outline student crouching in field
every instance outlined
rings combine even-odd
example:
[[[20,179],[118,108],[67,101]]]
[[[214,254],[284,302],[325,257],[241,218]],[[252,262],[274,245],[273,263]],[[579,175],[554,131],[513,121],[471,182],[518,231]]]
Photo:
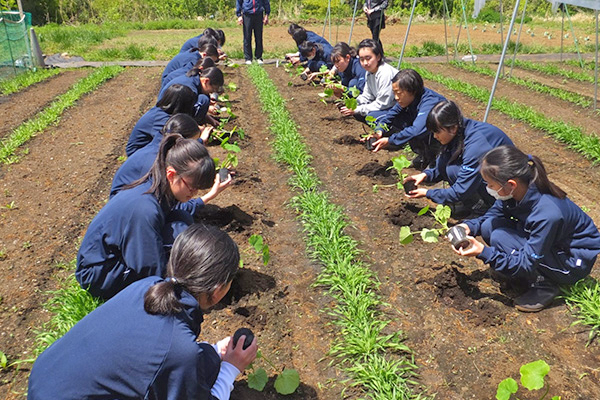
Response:
[[[399,71],[385,62],[383,52],[378,43],[372,39],[363,39],[358,46],[358,55],[362,66],[366,71],[365,85],[363,92],[357,99],[358,105],[355,111],[346,107],[341,107],[340,112],[345,116],[353,116],[360,121],[365,122],[367,116],[370,116],[378,120],[386,115],[395,104],[394,94],[392,88],[392,79]]]
[[[180,113],[186,114],[191,116],[195,115],[194,106],[198,96],[189,87],[179,84],[173,84],[166,89],[163,95],[154,107],[153,107],[140,118],[133,128],[127,143],[125,151],[128,157],[151,142],[155,137],[162,141],[162,136],[161,132],[164,126],[171,116]]]
[[[165,79],[170,75],[173,77],[184,74],[192,68],[199,60],[207,57],[212,59],[215,64],[219,61],[219,54],[216,46],[211,43],[205,43],[197,48],[193,48],[188,52],[178,54],[167,64],[161,76],[161,87],[166,84]],[[182,71],[178,75],[171,75],[174,71],[178,70]]]
[[[354,48],[350,47],[346,42],[338,42],[333,48],[331,55],[331,60],[335,67],[330,70],[330,75],[338,74],[341,78],[341,83],[346,89],[354,88],[358,89],[360,93],[364,90],[366,71],[362,66]],[[337,97],[341,97],[342,91],[334,88],[334,93]]]
[[[318,73],[321,71],[321,67],[325,66],[328,70],[332,68],[333,64],[331,57],[331,49],[327,48],[320,44],[306,41],[299,45],[300,54],[307,59],[306,68],[305,73]]]
[[[513,144],[509,137],[497,127],[480,121],[464,118],[457,104],[452,101],[445,100],[435,105],[428,115],[426,121],[427,131],[433,133],[435,139],[442,145],[441,152],[437,157],[434,168],[425,169],[422,173],[405,178],[405,183],[411,181],[417,186],[424,182],[434,182],[445,181],[450,183],[450,187],[438,189],[429,189],[418,187],[405,195],[414,198],[426,197],[438,204],[444,204],[452,206],[454,218],[463,218],[473,211],[482,214],[494,203],[495,199],[487,193],[486,186],[479,172],[480,161],[487,152],[499,146]]]
[[[217,42],[219,51],[225,43],[226,38],[223,30],[210,28],[206,28],[203,33],[187,40],[184,44],[180,50],[180,54],[181,53],[187,52],[194,48],[199,48],[202,44],[201,39],[207,37],[214,38]]]
[[[85,317],[37,358],[29,379],[28,398],[32,400],[57,399],[203,399],[228,400],[235,378],[255,359],[258,349],[256,339],[244,350],[244,335],[235,344],[229,336],[215,345],[197,341],[203,319],[203,312],[218,303],[228,291],[239,265],[239,250],[229,235],[215,228],[196,224],[191,226],[176,239],[166,270],[166,279],[154,276],[135,282]]]
[[[408,143],[412,151],[417,154],[411,166],[421,170],[433,164],[439,149],[439,143],[434,140],[431,132],[427,130],[426,123],[428,114],[436,104],[445,99],[442,95],[425,87],[422,77],[414,69],[403,69],[392,78],[391,85],[396,101],[394,107],[379,120],[373,136],[378,140],[373,143],[373,151],[376,152],[391,145],[397,147],[402,147]]]
[[[325,51],[330,53],[332,50],[332,46],[326,39],[311,31],[307,30],[298,24],[292,23],[288,28],[288,32],[295,42],[298,49],[298,53],[289,53],[285,55],[285,59],[296,65],[302,62],[306,62],[307,61],[306,57],[302,56],[300,52],[300,45],[307,41],[321,45]]]
[[[211,93],[219,93],[223,92],[224,78],[222,71],[216,67],[211,58],[205,58],[198,61],[192,69],[183,74],[170,79],[170,74],[165,80],[165,84],[161,89],[158,96],[159,102],[170,85],[179,84],[189,87],[197,97],[194,107],[194,118],[200,123],[209,123],[216,127],[217,123],[209,114],[210,100]]]
[[[205,147],[196,140],[185,139],[179,135],[169,135],[164,138],[157,157],[151,169],[145,176],[138,180],[109,200],[92,221],[89,226],[80,247],[77,257],[76,277],[81,286],[95,296],[108,299],[133,282],[149,276],[164,276],[168,247],[183,228],[193,222],[191,214],[178,211],[176,219],[171,216],[173,208],[180,203],[188,202],[197,194],[198,190],[212,187],[215,181],[215,164]]]
[[[567,197],[566,193],[549,180],[541,160],[534,156],[525,154],[513,146],[501,146],[490,151],[485,155],[481,164],[481,175],[487,183],[487,190],[497,200],[484,216],[460,224],[467,231],[470,247],[454,250],[460,255],[477,257],[506,279],[528,283],[529,289],[513,301],[519,311],[535,312],[547,307],[560,292],[559,285],[570,285],[589,275],[600,250],[600,235],[592,219]],[[475,239],[480,234],[486,245]]]

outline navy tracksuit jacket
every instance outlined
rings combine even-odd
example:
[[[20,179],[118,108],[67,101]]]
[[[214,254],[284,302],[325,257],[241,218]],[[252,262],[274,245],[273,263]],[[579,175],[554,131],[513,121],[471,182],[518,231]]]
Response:
[[[311,72],[319,72],[321,67],[324,65],[329,69],[333,68],[333,63],[331,60],[331,54],[332,48],[328,48],[322,45],[317,45],[317,49],[315,55],[315,56],[312,60],[308,60],[307,65]]]
[[[180,53],[173,58],[167,65],[164,70],[161,76],[161,84],[164,85],[164,80],[170,73],[183,67],[187,67],[191,64],[192,68],[202,57],[198,51],[191,52],[187,51],[189,52]]]
[[[349,64],[347,68],[344,72],[338,72],[342,79],[341,84],[348,88],[355,87],[362,93],[365,83],[366,70],[362,67],[357,56],[350,59]]]
[[[200,77],[198,75],[190,76],[183,74],[175,77],[167,83],[162,86],[158,96],[159,101],[168,87],[175,84],[181,84],[190,88],[198,96],[195,105],[194,104],[195,113],[194,117],[197,121],[202,122],[208,111],[210,104],[210,97],[201,93]]]
[[[222,361],[211,344],[195,342],[204,319],[196,299],[184,290],[180,293],[181,312],[174,315],[153,315],[146,313],[143,307],[145,292],[155,283],[162,280],[157,277],[149,277],[133,284],[85,317],[37,358],[31,372],[29,380],[28,399],[35,400],[124,399],[174,400],[193,399],[216,400],[210,393],[221,368],[236,368]]]
[[[199,39],[204,35],[202,34],[198,35],[189,39],[185,42],[180,50],[180,53],[188,52],[190,50],[197,47]]]
[[[379,126],[386,124],[389,131],[400,130],[391,134],[389,138],[389,143],[398,146],[402,146],[411,140],[428,133],[426,129],[426,120],[429,113],[434,106],[441,101],[445,100],[445,97],[428,88],[425,88],[423,94],[417,98],[407,107],[403,108],[397,103],[390,109],[382,119],[378,121]]]
[[[462,154],[456,159],[449,163],[450,159],[458,144],[456,139],[449,143],[436,160],[436,167],[422,171],[427,175],[426,182],[448,181],[451,187],[443,189],[429,189],[426,197],[439,204],[447,204],[466,200],[478,193],[484,199],[488,197],[486,186],[479,172],[480,162],[483,156],[490,150],[502,145],[514,145],[505,133],[491,124],[464,118],[464,146]]]
[[[533,183],[519,203],[513,199],[505,201],[497,200],[484,216],[464,222],[469,226],[472,237],[480,234],[488,245],[477,258],[488,264],[495,270],[509,277],[533,282],[539,274],[558,284],[571,284],[589,275],[600,249],[600,235],[592,219],[568,198],[560,199],[549,194],[542,194]]]
[[[155,106],[143,115],[138,121],[131,132],[126,148],[126,153],[128,157],[151,142],[155,138],[159,138],[159,141],[162,140],[162,136],[161,131],[171,115],[166,112],[161,108]]]

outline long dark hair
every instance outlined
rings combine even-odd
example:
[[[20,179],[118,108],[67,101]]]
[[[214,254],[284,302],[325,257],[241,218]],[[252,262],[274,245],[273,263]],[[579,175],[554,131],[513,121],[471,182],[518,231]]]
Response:
[[[455,149],[449,160],[450,163],[461,156],[464,150],[464,138],[465,124],[463,115],[460,109],[456,103],[450,100],[443,100],[436,104],[429,113],[426,120],[426,127],[429,132],[436,133],[442,129],[448,129],[457,127],[456,134],[453,140],[449,143],[441,148],[441,152],[445,151],[446,148],[454,143]]]
[[[170,189],[170,185],[166,175],[166,168],[169,166],[175,169],[176,173],[180,176],[188,177],[192,180],[191,187],[199,189],[206,189],[213,186],[216,173],[214,161],[209,154],[206,148],[199,141],[192,139],[186,139],[178,134],[169,134],[162,139],[158,154],[149,172],[139,179],[124,187],[126,189],[135,187],[151,179],[152,183],[150,189],[145,193],[151,193],[157,198],[160,204],[173,205],[176,201]]]
[[[310,52],[314,49],[315,49],[317,53],[319,50],[323,51],[323,46],[320,44],[309,41],[303,41],[298,47],[299,51],[302,56],[307,57]]]
[[[357,51],[358,54],[362,48],[369,48],[375,55],[376,56],[380,56],[380,59],[378,65],[380,66],[384,63],[385,63],[383,50],[380,44],[376,41],[372,39],[363,39],[359,44]]]
[[[567,193],[549,180],[544,166],[542,162],[538,157],[526,154],[513,146],[502,145],[491,150],[484,155],[480,168],[481,174],[486,176],[501,184],[505,184],[510,179],[517,179],[529,186],[533,182],[541,193],[551,195],[561,199],[567,197]]]
[[[213,45],[218,48],[219,44],[217,38],[210,36],[205,35],[199,38],[197,45],[188,51],[193,52],[197,51],[204,45],[209,44]]]
[[[307,40],[307,34],[305,29],[301,26],[295,23],[291,23],[288,29],[288,33],[291,35],[297,46],[298,46],[303,42]]]
[[[163,315],[176,314],[182,310],[180,300],[182,289],[198,299],[201,294],[206,294],[210,301],[215,290],[233,280],[239,266],[240,257],[238,247],[228,234],[214,227],[201,224],[193,224],[176,237],[167,266],[167,279],[154,285],[147,290],[144,297],[144,310],[150,314],[159,314]]]
[[[192,138],[200,134],[200,129],[197,123],[190,115],[179,113],[170,117],[164,126],[161,132],[164,136],[171,134],[179,134],[187,139]]]
[[[333,48],[331,55],[331,61],[335,63],[339,59],[345,58],[346,56],[350,55],[351,58],[356,57],[356,50],[344,42],[338,42]]]
[[[200,53],[204,53],[206,56],[210,57],[214,57],[218,58],[219,54],[218,49],[215,45],[206,43],[198,49],[199,54]]]
[[[190,87],[180,84],[174,84],[166,88],[164,93],[160,99],[156,104],[156,107],[160,108],[168,114],[173,115],[178,113],[182,113],[190,115],[194,115],[194,105],[197,99],[197,96]]]

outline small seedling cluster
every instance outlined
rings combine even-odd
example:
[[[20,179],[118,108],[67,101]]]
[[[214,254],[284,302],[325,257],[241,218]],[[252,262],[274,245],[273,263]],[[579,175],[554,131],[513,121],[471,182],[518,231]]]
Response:
[[[544,394],[538,400],[542,400],[546,398],[550,388],[548,384],[545,384],[544,378],[549,373],[550,369],[549,365],[544,360],[538,360],[521,366],[520,371],[521,378],[520,380],[523,387],[530,391],[539,390],[546,387]],[[509,400],[513,394],[516,394],[519,388],[517,382],[512,378],[508,378],[500,382],[497,389],[496,398],[498,400]],[[550,400],[561,400],[561,396],[553,396]]]
[[[409,226],[404,226],[400,228],[399,239],[401,244],[405,245],[411,243],[414,239],[415,234],[419,233],[424,242],[434,243],[438,241],[439,236],[442,235],[448,231],[448,221],[451,215],[451,210],[449,206],[441,205],[437,205],[435,211],[431,210],[429,206],[422,208],[418,213],[419,216],[423,215],[429,212],[432,214],[436,222],[441,227],[437,228],[424,228],[420,231],[416,232],[412,232]]]

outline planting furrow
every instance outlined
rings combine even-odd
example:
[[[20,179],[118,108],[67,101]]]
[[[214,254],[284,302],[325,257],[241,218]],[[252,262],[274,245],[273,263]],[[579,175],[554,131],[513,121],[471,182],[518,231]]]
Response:
[[[49,126],[43,135],[39,135],[28,143],[30,153],[19,162],[8,167],[1,165],[2,183],[0,194],[0,246],[3,256],[0,262],[2,305],[0,312],[4,327],[0,333],[0,347],[11,361],[32,357],[34,331],[39,330],[49,316],[41,307],[47,296],[40,294],[58,287],[54,275],[62,277],[73,272],[57,267],[58,263],[69,263],[75,256],[80,237],[94,215],[107,199],[111,179],[118,166],[117,159],[121,154],[132,127],[139,118],[155,101],[161,69],[128,69],[77,102],[76,106],[65,111],[58,126]],[[12,369],[5,372],[0,387],[0,398],[22,398],[26,388],[28,368],[19,372]],[[127,93],[126,99],[119,93]],[[14,390],[18,395],[10,394]]]
[[[546,82],[541,82],[539,77],[533,74],[523,77],[523,73],[517,70],[513,70],[513,76],[504,78],[501,82],[506,81],[533,91],[551,96],[561,100],[575,104],[575,105],[587,108],[592,105],[592,95],[585,95],[560,87],[555,87],[553,79],[540,79]],[[473,65],[472,63],[458,62],[450,62],[453,66],[488,77],[495,77],[497,71],[487,66],[479,64]],[[587,91],[590,91],[588,86]]]
[[[595,79],[594,76],[586,72],[580,70],[576,71],[568,69],[562,68],[558,65],[549,63],[536,63],[528,61],[515,60],[514,65],[519,68],[524,70],[538,72],[551,76],[555,76],[569,79],[581,82],[594,83]],[[507,64],[509,67],[512,63],[510,60]]]
[[[543,131],[566,144],[591,160],[600,161],[600,141],[593,128],[598,122],[598,116],[592,115],[585,117],[567,104],[557,104],[557,100],[552,101],[543,96],[535,95],[527,96],[520,90],[504,85],[497,90],[493,103],[492,108],[508,115],[513,118],[526,122],[532,127]],[[490,91],[484,88],[488,81],[471,73],[464,73],[460,70],[452,76],[459,75],[458,79],[448,77],[443,74],[437,73],[441,68],[437,65],[427,69],[420,67],[412,66],[426,79],[441,83],[449,89],[463,93],[481,102],[487,103]],[[509,98],[516,98],[520,101],[510,101]],[[556,118],[556,113],[560,114],[560,118]],[[444,71],[448,73],[447,66]]]
[[[32,85],[43,81],[60,73],[60,69],[39,69],[37,72],[29,71],[22,73],[11,79],[4,80],[0,81],[0,96],[3,96],[12,94],[22,90]]]
[[[35,135],[44,131],[49,125],[57,123],[64,110],[74,105],[77,100],[82,96],[94,90],[101,85],[107,80],[112,78],[122,72],[122,67],[101,67],[90,75],[78,81],[72,86],[70,90],[62,94],[47,107],[33,118],[25,122],[18,127],[14,129],[12,133],[3,139],[0,143],[0,162],[5,163],[11,163],[16,161],[18,157],[15,157],[15,151]]]
[[[328,194],[319,190],[320,182],[311,165],[311,156],[286,108],[286,104],[263,68],[254,66],[247,69],[259,92],[263,107],[270,115],[271,131],[277,136],[273,145],[276,159],[287,164],[295,174],[289,182],[299,192],[292,201],[303,223],[310,255],[322,264],[323,269],[316,283],[328,288],[328,292],[336,301],[330,308],[329,313],[334,318],[332,323],[339,328],[340,337],[332,343],[331,354],[341,360],[340,366],[352,379],[352,386],[359,386],[373,399],[414,399],[422,397],[414,391],[411,382],[415,375],[415,366],[409,357],[400,355],[410,353],[410,349],[403,343],[401,331],[386,332],[390,322],[381,310],[383,303],[377,289],[378,283],[372,272],[359,258],[358,243],[344,232],[351,228],[340,207],[330,202]]]
[[[64,71],[60,74],[44,81],[13,94],[0,97],[0,113],[3,117],[3,124],[0,128],[0,138],[5,136],[16,127],[42,110],[59,95],[67,91],[70,86],[80,79],[88,75],[91,70],[81,70]]]
[[[584,350],[588,332],[576,327],[568,328],[574,320],[560,303],[538,315],[525,315],[514,310],[508,293],[490,278],[486,267],[475,260],[456,256],[447,243],[426,244],[419,239],[407,246],[399,245],[398,234],[401,226],[410,225],[413,230],[433,227],[433,221],[427,216],[417,216],[417,211],[428,202],[421,200],[408,200],[394,187],[384,188],[395,183],[398,177],[386,170],[389,161],[397,152],[369,153],[357,140],[364,127],[352,118],[342,118],[336,106],[322,104],[318,95],[320,89],[298,83],[288,86],[291,77],[280,68],[269,71],[283,95],[305,141],[311,149],[312,163],[334,203],[342,206],[352,225],[350,233],[361,243],[360,248],[381,283],[379,288],[385,301],[398,313],[392,319],[387,332],[403,330],[414,353],[421,382],[440,398],[457,400],[493,398],[499,381],[515,374],[515,367],[543,357],[552,367],[551,376],[566,396],[590,396],[599,390],[596,380],[600,374],[587,366],[599,355],[597,351]],[[524,151],[541,156],[552,175],[551,179],[567,190],[571,198],[590,207],[595,218],[599,218],[597,186],[593,182],[600,180],[598,169],[579,155],[527,125],[493,111],[490,115],[490,122],[504,129]],[[467,117],[482,118],[484,107],[481,103],[431,81],[426,81],[426,86],[458,102]],[[586,370],[591,379],[572,380],[576,370]],[[375,183],[381,188],[375,194],[372,189]]]

